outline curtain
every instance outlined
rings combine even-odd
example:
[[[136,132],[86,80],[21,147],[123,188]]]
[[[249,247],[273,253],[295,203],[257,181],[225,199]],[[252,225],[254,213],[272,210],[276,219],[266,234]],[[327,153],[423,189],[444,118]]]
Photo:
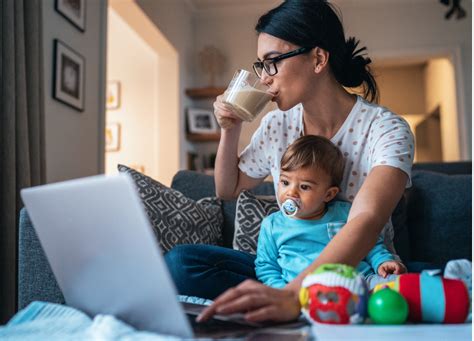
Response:
[[[18,222],[19,211],[23,205],[18,192],[23,188],[43,184],[45,179],[44,158],[43,96],[42,55],[41,13],[42,9],[41,0],[0,0],[0,42],[1,46],[0,61],[0,323],[4,324],[16,311],[17,285],[17,256]]]

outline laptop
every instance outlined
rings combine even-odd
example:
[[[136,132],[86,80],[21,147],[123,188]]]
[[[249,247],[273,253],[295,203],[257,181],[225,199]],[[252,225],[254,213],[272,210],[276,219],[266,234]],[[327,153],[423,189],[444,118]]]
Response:
[[[191,304],[181,304],[177,298],[177,292],[131,177],[125,173],[111,176],[101,175],[23,189],[21,195],[42,246],[67,304],[92,316],[99,314],[111,314],[137,329],[183,337],[203,336],[222,337],[245,335],[263,325],[246,322],[241,315],[227,316],[216,316],[210,323],[198,324],[194,322],[196,315],[205,307]]]

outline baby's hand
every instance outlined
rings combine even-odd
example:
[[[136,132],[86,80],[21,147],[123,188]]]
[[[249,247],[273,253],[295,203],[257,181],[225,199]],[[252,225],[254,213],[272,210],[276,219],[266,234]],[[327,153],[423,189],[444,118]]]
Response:
[[[388,261],[381,264],[378,269],[378,274],[383,277],[385,278],[390,274],[395,274],[397,275],[402,274],[407,272],[407,270],[405,266],[401,262],[395,261]]]

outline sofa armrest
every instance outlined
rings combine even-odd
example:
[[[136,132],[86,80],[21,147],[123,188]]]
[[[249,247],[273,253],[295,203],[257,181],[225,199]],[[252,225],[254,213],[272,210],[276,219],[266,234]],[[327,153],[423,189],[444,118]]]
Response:
[[[33,226],[29,218],[25,208],[20,211],[19,230],[18,270],[18,308],[22,309],[31,302],[37,300],[58,303],[64,303],[64,299],[44,253]]]

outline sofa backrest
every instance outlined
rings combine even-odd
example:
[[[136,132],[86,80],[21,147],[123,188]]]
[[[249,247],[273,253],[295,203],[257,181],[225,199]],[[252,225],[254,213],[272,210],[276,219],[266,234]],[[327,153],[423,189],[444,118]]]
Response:
[[[214,177],[193,171],[183,170],[177,173],[173,178],[171,187],[179,191],[191,199],[196,200],[206,197],[215,197],[216,195],[215,190]],[[234,225],[236,204],[236,200],[223,200],[223,204],[222,208],[224,217],[223,236],[225,246],[232,247],[232,244],[234,232]],[[264,182],[250,191],[259,195],[274,195],[273,183],[269,182]]]
[[[450,259],[461,258],[471,259],[471,176],[472,162],[455,162],[453,163],[422,163],[414,164],[412,178],[412,187],[407,190],[392,215],[392,220],[395,232],[395,246],[402,259],[408,261],[423,261],[437,263],[443,263]],[[181,192],[185,195],[195,200],[205,197],[215,197],[214,177],[196,172],[183,170],[177,173],[173,179],[171,187]],[[236,201],[223,201],[224,225],[223,229],[225,246],[232,247]],[[265,182],[250,191],[258,195],[274,195],[274,190],[272,182]],[[450,185],[456,188],[455,200],[451,200]]]

